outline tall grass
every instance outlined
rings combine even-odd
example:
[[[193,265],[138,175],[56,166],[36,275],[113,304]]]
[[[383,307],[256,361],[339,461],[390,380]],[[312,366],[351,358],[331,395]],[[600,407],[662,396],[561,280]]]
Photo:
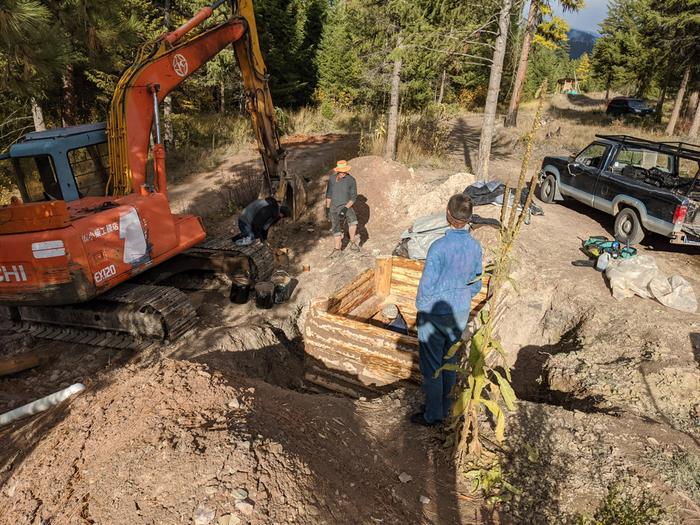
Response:
[[[447,119],[440,107],[431,107],[419,113],[405,115],[401,115],[398,129],[397,160],[408,165],[433,165],[440,164],[447,152],[449,135],[450,131],[446,124]],[[362,130],[360,141],[360,152],[365,155],[382,155],[386,144],[386,129],[384,116],[380,115],[375,121],[370,122],[366,129]]]

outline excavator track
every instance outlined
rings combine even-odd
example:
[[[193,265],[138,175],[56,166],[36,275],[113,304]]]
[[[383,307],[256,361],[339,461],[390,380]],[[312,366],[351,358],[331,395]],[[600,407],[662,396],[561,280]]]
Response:
[[[193,327],[197,321],[197,315],[186,294],[176,288],[125,283],[103,294],[98,298],[87,303],[57,307],[20,307],[15,310],[19,317],[15,322],[15,329],[36,338],[124,349],[142,350],[156,342],[173,341]]]
[[[245,258],[249,261],[250,267],[250,275],[255,280],[268,280],[274,271],[275,263],[274,255],[266,243],[256,242],[247,246],[237,246],[231,237],[227,236],[222,236],[206,240],[198,245],[185,252],[185,255],[191,255],[210,259],[219,258],[227,260],[241,258]]]
[[[237,246],[229,236],[209,239],[139,276],[135,280],[122,284],[86,303],[62,306],[20,307],[3,307],[0,311],[0,318],[10,322],[13,330],[36,338],[120,349],[142,350],[153,344],[174,341],[183,335],[197,324],[198,317],[186,293],[175,287],[158,283],[187,270],[205,270],[224,273],[231,276],[238,272],[245,272],[255,280],[268,280],[274,270],[274,255],[265,243],[257,243],[247,246]]]

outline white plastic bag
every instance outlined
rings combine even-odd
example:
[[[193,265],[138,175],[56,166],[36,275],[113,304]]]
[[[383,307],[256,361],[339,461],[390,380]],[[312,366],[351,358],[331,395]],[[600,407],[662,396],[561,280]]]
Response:
[[[697,308],[697,300],[691,285],[682,276],[674,275],[669,279],[659,270],[653,257],[649,255],[640,255],[629,259],[611,260],[605,272],[610,284],[613,296],[618,300],[636,295],[645,298],[653,298],[666,306],[686,312],[694,313]]]
[[[654,278],[649,284],[649,288],[653,296],[661,303],[669,307],[685,312],[694,313],[697,309],[697,299],[689,282],[679,275],[674,275],[669,279],[658,277]]]

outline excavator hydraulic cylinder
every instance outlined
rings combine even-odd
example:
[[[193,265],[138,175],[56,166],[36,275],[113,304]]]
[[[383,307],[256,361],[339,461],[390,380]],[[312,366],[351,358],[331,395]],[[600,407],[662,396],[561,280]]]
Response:
[[[223,4],[225,0],[217,0],[212,6],[204,7],[193,17],[175,30],[167,34],[164,38],[168,43],[173,44],[212,15],[213,11]]]

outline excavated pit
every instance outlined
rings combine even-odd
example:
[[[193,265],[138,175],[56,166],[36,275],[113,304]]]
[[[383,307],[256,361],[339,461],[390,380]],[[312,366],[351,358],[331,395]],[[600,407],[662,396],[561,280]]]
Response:
[[[588,395],[584,392],[574,390],[559,390],[558,385],[553,385],[550,376],[549,364],[553,356],[578,352],[585,350],[580,334],[585,317],[571,319],[567,324],[573,325],[559,336],[558,340],[552,344],[526,345],[519,349],[515,363],[511,371],[513,380],[513,387],[519,399],[541,404],[546,404],[561,407],[568,410],[575,410],[588,413],[604,413],[612,415],[616,415],[619,411],[614,407],[605,406],[605,398],[600,395]]]

